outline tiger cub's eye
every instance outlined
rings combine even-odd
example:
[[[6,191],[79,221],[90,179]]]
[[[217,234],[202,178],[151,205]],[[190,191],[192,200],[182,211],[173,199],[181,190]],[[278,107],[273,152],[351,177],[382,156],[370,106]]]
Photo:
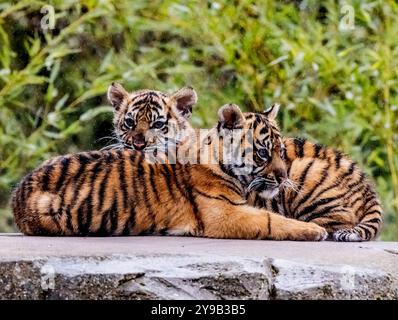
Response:
[[[156,129],[158,129],[162,128],[165,124],[165,122],[161,121],[157,121],[153,123],[152,127]]]
[[[134,121],[130,118],[126,118],[125,121],[125,126],[129,128],[130,130],[134,125]]]
[[[267,149],[263,148],[261,150],[260,148],[257,152],[258,156],[264,160],[267,160],[268,162],[269,158]]]

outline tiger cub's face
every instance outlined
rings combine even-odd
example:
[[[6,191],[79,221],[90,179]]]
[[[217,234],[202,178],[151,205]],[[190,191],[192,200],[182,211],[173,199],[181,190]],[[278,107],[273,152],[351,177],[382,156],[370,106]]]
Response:
[[[187,120],[190,118],[193,106],[197,101],[197,94],[191,87],[185,87],[172,94],[167,94],[159,91],[149,90],[141,90],[128,93],[120,84],[112,83],[108,90],[108,98],[114,109],[114,117],[113,121],[116,137],[124,147],[145,152],[156,147],[160,148],[165,147],[165,143],[171,143],[178,144],[183,137],[185,130],[190,130],[191,128]]]
[[[235,131],[241,129],[245,133],[241,137],[241,144],[246,140],[246,148],[240,147],[239,151],[242,161],[238,161],[229,165],[228,170],[235,174],[247,187],[247,192],[256,191],[261,192],[263,197],[267,198],[271,198],[277,195],[280,189],[286,186],[289,182],[287,175],[286,166],[284,161],[285,151],[280,131],[275,119],[280,106],[276,104],[264,112],[258,113],[247,112],[243,114],[237,105],[230,104],[222,107],[219,111],[219,122],[217,126],[219,135],[223,136],[224,142]],[[245,167],[250,167],[247,171],[241,169]]]

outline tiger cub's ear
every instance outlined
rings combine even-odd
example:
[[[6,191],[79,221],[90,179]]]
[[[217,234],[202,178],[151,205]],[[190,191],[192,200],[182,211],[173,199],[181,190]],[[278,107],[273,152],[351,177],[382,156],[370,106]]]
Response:
[[[114,82],[109,86],[108,90],[107,95],[109,101],[115,109],[117,111],[120,107],[124,99],[128,97],[128,92],[118,83]]]
[[[273,120],[275,119],[277,115],[280,108],[280,105],[276,103],[262,113],[268,117],[268,119]]]
[[[198,99],[197,96],[196,91],[191,87],[183,87],[177,91],[172,94],[170,97],[176,101],[176,106],[175,106],[178,114],[182,115],[184,118],[188,119],[191,117],[192,113],[192,107],[196,104]]]
[[[230,130],[237,129],[242,129],[243,127],[244,122],[244,118],[243,114],[238,106],[234,104],[227,104],[225,105],[219,109],[218,113],[219,121],[219,127],[225,128]]]

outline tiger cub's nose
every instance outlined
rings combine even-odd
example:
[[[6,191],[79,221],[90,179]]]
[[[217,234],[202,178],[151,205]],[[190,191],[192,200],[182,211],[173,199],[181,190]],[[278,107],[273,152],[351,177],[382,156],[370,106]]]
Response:
[[[285,170],[278,170],[274,171],[274,176],[276,180],[279,183],[277,184],[282,184],[287,178],[287,174]]]

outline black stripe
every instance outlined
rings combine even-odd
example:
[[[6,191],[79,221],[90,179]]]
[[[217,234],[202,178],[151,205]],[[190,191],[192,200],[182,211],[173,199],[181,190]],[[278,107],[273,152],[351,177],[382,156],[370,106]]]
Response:
[[[171,182],[172,176],[172,175],[167,164],[164,165],[163,164],[161,168],[164,169],[160,171],[162,174],[166,182],[169,193],[171,196],[173,201],[175,201],[175,196],[173,192],[173,187]]]
[[[75,175],[74,174],[73,179],[75,182],[74,188],[75,188],[73,199],[76,199],[77,195],[80,190],[80,185],[81,187],[82,180],[84,180],[84,176],[82,179],[81,176],[87,174],[87,173],[85,170],[88,164],[89,164],[89,158],[82,154],[78,154],[77,157],[77,159],[79,163],[79,169]]]
[[[381,212],[378,210],[373,210],[369,212],[366,212],[366,216],[369,215],[376,213],[381,215]]]
[[[278,203],[277,202],[276,198],[273,198],[272,201],[272,210],[277,213],[279,213]]]
[[[176,186],[179,192],[185,197],[186,197],[186,191],[182,188],[180,179],[178,173],[177,175],[176,164],[171,164],[170,166],[172,170],[174,178],[175,178]],[[183,183],[184,185],[184,180]]]
[[[346,177],[350,175],[354,172],[355,167],[355,163],[353,161],[350,165],[348,172],[342,177]]]
[[[291,216],[291,209],[290,205],[288,206],[287,207],[287,202],[285,196],[286,194],[283,190],[281,193],[280,191],[281,204],[282,202],[283,210],[284,212],[281,214]]]
[[[139,190],[140,190],[137,186],[137,182],[138,182],[134,175],[132,175],[132,181],[131,179],[132,186],[132,190],[133,196],[132,194],[132,199],[130,199],[131,206],[129,220],[127,225],[129,229],[129,233],[130,235],[133,230],[133,229],[136,224],[136,220],[137,208],[139,208],[138,204],[140,200],[139,193],[140,195]],[[133,167],[137,167],[135,162],[136,158],[136,153],[132,153],[130,156],[130,160],[132,163]]]
[[[125,167],[125,160],[121,151],[119,149],[118,151],[118,156],[119,164],[118,162],[119,177],[119,181],[122,194],[123,211],[127,209],[127,201],[129,197],[127,187],[125,175],[126,172]]]
[[[159,111],[152,107],[155,107],[150,105],[152,104],[150,103],[149,102],[146,106],[145,115],[146,119],[150,122],[154,121],[159,115]]]
[[[371,227],[366,225],[359,225],[355,228],[358,230],[359,229],[363,231],[364,231],[365,235],[366,236],[362,239],[364,240],[368,240],[372,238],[372,231],[367,228],[367,227]],[[372,225],[372,229],[376,229],[373,227]]]
[[[79,195],[81,188],[86,181],[90,174],[90,170],[84,170],[87,166],[88,162],[82,162],[78,171],[79,175],[74,177],[75,182],[73,186],[74,190],[72,200],[73,205],[71,205],[70,210],[71,208],[70,214],[72,214],[72,210],[76,207],[77,204],[79,199]],[[77,215],[78,221],[78,230],[74,230],[74,232],[78,232],[79,233],[81,229],[81,221],[78,220],[83,218],[80,216],[79,218],[79,214],[82,215],[82,213],[78,211],[82,209],[80,204],[80,206],[77,211],[78,217]]]
[[[328,164],[324,169],[322,172],[321,177],[321,178],[318,183],[314,186],[313,187],[305,196],[301,198],[297,205],[296,205],[292,211],[294,217],[299,207],[309,200],[310,198],[317,189],[317,188],[321,186],[328,176],[328,172],[331,166],[329,161],[328,159]]]
[[[139,98],[144,97],[142,96],[148,97],[148,93],[146,90],[145,92],[138,94],[133,97],[131,101],[132,102],[138,99]]]
[[[83,226],[83,205],[80,205],[77,210],[78,229],[78,235],[84,236],[83,235],[82,230],[84,229]]]
[[[50,164],[44,167],[42,182],[42,190],[44,191],[48,191],[49,189],[49,182],[51,174],[54,169],[54,165]]]
[[[302,158],[304,157],[304,148],[305,140],[297,138],[294,139],[295,148],[295,152],[297,156],[297,157]]]
[[[218,179],[222,180],[227,187],[227,188],[231,189],[237,194],[240,196],[242,196],[243,191],[241,187],[236,183],[233,181],[232,181],[226,177],[224,177],[216,173],[211,170],[207,170],[207,173],[213,175],[211,176],[215,177],[215,180]],[[224,166],[222,166],[224,172],[227,176],[231,176],[232,175],[228,173],[229,170]],[[236,179],[238,178],[234,178],[232,179]]]
[[[321,195],[330,190],[337,187],[342,184],[344,179],[351,175],[353,172],[355,167],[355,163],[351,163],[349,170],[339,177],[334,179],[338,181],[337,182],[323,189],[316,194],[315,198],[319,198]],[[352,187],[358,184],[360,182],[358,181],[351,185]]]
[[[353,207],[355,206],[357,202],[362,201],[364,200],[362,195],[360,195],[360,196],[355,199],[355,200],[351,202],[350,206]]]
[[[186,195],[188,200],[192,207],[195,219],[198,226],[199,232],[199,233],[203,233],[204,231],[204,226],[195,198],[193,194],[193,189],[191,185],[189,177],[189,173],[186,172],[186,166],[180,166],[179,168],[181,169],[180,172],[182,176],[183,182],[184,187],[185,185]]]
[[[90,184],[90,190],[88,196],[81,202],[81,206],[85,206],[86,210],[85,211],[85,223],[84,223],[81,228],[79,224],[79,230],[81,234],[88,235],[91,224],[93,211],[93,201],[92,201],[94,189],[94,183],[98,176],[98,173],[102,171],[103,162],[97,161],[97,163],[96,163],[91,171]]]
[[[151,107],[153,107],[157,108],[152,111],[154,111],[158,112],[159,111],[155,110],[158,109],[162,110],[163,108],[157,101],[153,100],[151,100],[150,103]]]
[[[137,197],[137,190],[133,179],[132,184],[132,190],[133,196],[129,198],[129,203],[130,207],[128,215],[128,217],[126,220],[122,233],[122,235],[126,236],[132,234],[132,231],[136,223],[136,211],[137,203],[136,205]],[[133,159],[135,159],[134,154],[130,155],[130,160],[133,166]]]
[[[71,207],[71,205],[67,205],[64,212],[65,212],[66,218],[66,228],[73,234],[75,234],[75,231],[72,224]],[[62,199],[65,197],[61,197]]]
[[[104,164],[106,167],[104,176],[102,180],[98,189],[98,202],[99,200],[97,207],[99,212],[102,212],[105,198],[105,193],[107,186],[108,182],[108,178],[112,168],[111,164],[113,159],[113,157],[112,153],[109,153],[107,158],[106,159],[106,163]]]
[[[25,177],[21,187],[23,191],[22,194],[22,201],[24,204],[28,196],[30,196],[30,195],[32,191],[32,186],[31,181],[33,174],[32,172]]]
[[[330,214],[328,213],[333,213],[332,210],[336,208],[340,207],[340,204],[336,204],[338,205],[333,205],[325,207],[322,208],[322,210],[315,212],[305,218],[303,221],[309,222],[310,221],[324,216],[325,215]]]
[[[374,234],[376,234],[378,231],[378,227],[375,226],[371,224],[367,224],[367,221],[366,223],[362,223],[357,226],[358,227],[366,227],[372,229]]]
[[[360,182],[359,181],[356,183],[351,184],[353,185],[348,185],[347,188],[348,191],[346,193],[347,198],[349,198],[353,196],[358,193],[360,194],[364,193],[363,192],[364,185]]]
[[[115,195],[113,201],[111,208],[110,209],[111,225],[111,229],[110,233],[112,236],[117,229],[118,227],[118,219],[119,221],[118,212],[119,214],[118,207],[118,203],[117,198]]]
[[[295,215],[296,218],[299,218],[306,214],[308,214],[312,212],[320,206],[327,204],[333,201],[338,200],[344,197],[346,193],[342,193],[337,196],[327,198],[323,198],[313,203],[306,207]]]
[[[64,185],[57,186],[57,191],[60,196],[61,200],[57,214],[61,217],[64,213],[66,217],[66,226],[65,226],[69,231],[73,232],[73,229],[71,225],[71,213],[69,209],[68,211],[68,207],[70,210],[70,206],[67,206],[67,208],[64,208],[64,205],[66,196],[65,192],[66,188],[71,184],[67,183],[62,184]]]
[[[153,96],[157,98],[160,98],[158,94],[154,91],[149,91],[148,94],[152,99],[153,97]]]
[[[60,169],[60,173],[58,177],[58,179],[55,185],[56,185],[56,189],[55,190],[56,192],[59,191],[64,183],[65,178],[68,174],[68,171],[71,159],[70,157],[64,157],[60,162],[61,166]]]
[[[312,160],[311,162],[307,164],[307,165],[304,169],[299,179],[300,184],[299,187],[300,191],[302,189],[306,179],[306,177],[310,168],[311,168],[315,160]]]
[[[335,163],[336,169],[339,169],[341,165],[340,162],[341,164],[342,154],[340,152],[336,151],[335,154]]]
[[[379,207],[380,205],[378,201],[379,200],[374,199],[366,203],[366,205],[364,209],[365,212],[368,212],[372,207],[377,206]]]
[[[321,150],[322,148],[323,147],[319,144],[316,144],[312,147],[314,147],[314,158],[318,158]]]
[[[149,166],[150,170],[150,173],[149,171],[150,176],[150,180],[152,191],[155,195],[157,201],[159,204],[160,200],[159,195],[155,184],[154,175],[154,169],[152,165]]]
[[[358,181],[354,181],[354,182],[348,185],[348,189],[350,189],[358,185],[363,183],[366,177],[364,173],[360,173],[360,177]],[[363,185],[363,187],[367,189],[368,187],[369,186]],[[364,193],[365,195],[365,192]]]
[[[135,107],[139,105],[146,104],[148,101],[148,97],[145,97],[145,98],[135,101],[134,103],[130,105],[131,108]]]
[[[322,223],[321,226],[325,228],[329,227],[340,226],[346,224],[344,223],[346,222],[333,220],[325,223]]]
[[[379,224],[383,221],[379,218],[372,218],[374,219],[364,221],[360,223],[368,224],[366,223],[377,223]]]
[[[226,197],[227,196],[222,195],[214,196],[209,195],[202,192],[195,188],[193,188],[193,191],[198,194],[207,198],[213,199],[215,200],[226,201],[232,205],[236,206],[247,205],[247,202],[245,201],[241,203],[234,202]]]
[[[109,235],[109,233],[108,228],[107,230],[109,220],[110,210],[106,210],[108,211],[103,212],[101,220],[101,224],[100,227],[96,233],[95,231],[95,235],[100,236],[105,236]]]
[[[134,227],[136,223],[136,218],[135,203],[131,204],[128,220],[127,220],[123,229],[122,235],[126,235],[124,236],[130,235],[132,230]]]
[[[150,230],[154,230],[156,226],[155,214],[148,196],[148,188],[146,184],[145,177],[145,170],[143,166],[143,159],[139,159],[138,161],[137,168],[137,174],[138,174],[135,185],[134,185],[137,190],[139,190],[139,187],[137,187],[137,182],[141,182],[143,189],[144,204],[146,208],[147,212],[148,215],[151,220],[151,223]]]
[[[80,164],[86,164],[90,163],[90,159],[91,160],[87,153],[81,153],[77,155],[77,159]]]

